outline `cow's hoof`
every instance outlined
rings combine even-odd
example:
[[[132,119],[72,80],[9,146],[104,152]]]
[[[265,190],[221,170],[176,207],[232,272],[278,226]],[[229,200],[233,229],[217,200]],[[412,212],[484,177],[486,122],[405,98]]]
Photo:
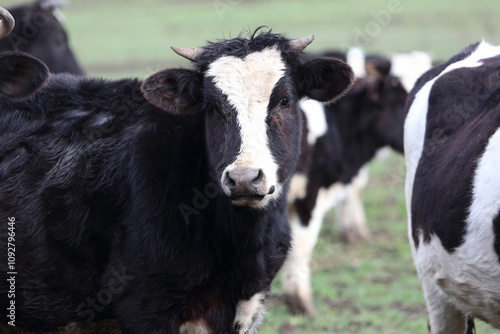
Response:
[[[313,301],[306,301],[300,298],[299,296],[295,295],[285,294],[284,299],[290,313],[295,314],[300,314],[312,316],[315,314],[315,308],[312,302]]]
[[[339,236],[341,241],[349,244],[353,244],[355,243],[368,241],[370,238],[370,233],[366,227],[364,228],[346,228],[339,231]]]

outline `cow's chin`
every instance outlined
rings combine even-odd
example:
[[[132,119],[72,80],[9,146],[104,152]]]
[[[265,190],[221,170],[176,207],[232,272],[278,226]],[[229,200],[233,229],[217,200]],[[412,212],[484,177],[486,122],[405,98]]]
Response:
[[[243,207],[260,208],[264,208],[267,204],[269,201],[269,195],[259,196],[261,195],[257,195],[253,196],[249,196],[237,197],[230,198],[231,201],[234,205]]]
[[[258,195],[234,197],[228,197],[233,205],[240,207],[246,207],[256,209],[263,209],[273,200],[278,198],[280,194],[281,190],[281,186],[278,185],[277,187],[272,187],[268,194],[262,195]]]

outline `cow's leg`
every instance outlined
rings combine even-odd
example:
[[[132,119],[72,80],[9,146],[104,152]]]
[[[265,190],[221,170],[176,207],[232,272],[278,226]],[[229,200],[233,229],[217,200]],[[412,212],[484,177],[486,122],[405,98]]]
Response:
[[[357,176],[353,178],[352,183],[347,188],[347,193],[345,199],[339,202],[336,209],[336,219],[338,226],[340,238],[344,241],[350,243],[360,240],[367,240],[369,237],[369,231],[366,224],[366,219],[362,197],[365,188],[368,182],[368,171],[366,167],[363,167],[359,172]]]
[[[292,248],[283,269],[282,284],[286,302],[291,312],[311,314],[315,312],[310,276],[310,263],[314,248],[316,244],[323,220],[324,216],[328,211],[342,196],[344,192],[344,188],[341,184],[336,184],[327,189],[320,189],[317,198],[310,220],[306,226],[300,221],[300,219],[291,207],[291,210],[289,218],[292,230],[293,241],[292,242]]]
[[[430,333],[435,334],[441,334],[450,333],[463,334],[467,333],[467,316],[453,306],[449,299],[441,290],[437,285],[437,284],[429,279],[424,278],[421,280],[426,302],[427,308],[429,315],[429,321]]]
[[[312,289],[310,279],[310,263],[312,252],[317,241],[317,236],[321,227],[322,220],[311,220],[309,226],[305,227],[301,225],[299,217],[295,214],[291,214],[289,219],[291,224],[293,238],[292,245],[292,249],[283,268],[282,284],[286,303],[292,313],[300,313],[313,314],[315,310],[313,302]]]

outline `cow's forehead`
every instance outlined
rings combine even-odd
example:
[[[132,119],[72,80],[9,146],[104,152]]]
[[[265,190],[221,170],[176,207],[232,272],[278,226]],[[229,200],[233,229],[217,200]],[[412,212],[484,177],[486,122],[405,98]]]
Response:
[[[247,166],[261,171],[266,177],[266,181],[274,190],[267,189],[273,193],[264,201],[258,203],[257,207],[264,207],[272,197],[276,199],[279,195],[282,187],[278,180],[278,172],[279,166],[273,155],[267,132],[268,126],[266,122],[269,102],[275,86],[285,74],[285,64],[279,51],[273,47],[257,52],[251,53],[244,58],[239,58],[232,56],[223,56],[209,65],[206,75],[212,80],[217,88],[227,97],[227,101],[236,112],[236,116],[241,144],[235,160],[226,168],[225,173],[243,166]]]
[[[248,108],[249,104],[258,103],[267,103],[276,84],[285,74],[285,64],[279,51],[275,48],[267,48],[261,51],[250,53],[244,58],[240,58],[232,56],[224,56],[219,58],[210,64],[206,73],[207,76],[211,77],[216,86],[227,96],[228,100],[238,111],[242,111]]]

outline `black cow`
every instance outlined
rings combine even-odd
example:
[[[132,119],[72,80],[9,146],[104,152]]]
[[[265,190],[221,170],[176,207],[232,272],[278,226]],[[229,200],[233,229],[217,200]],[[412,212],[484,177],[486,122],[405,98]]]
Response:
[[[22,5],[9,9],[16,22],[16,24],[11,34],[6,38],[0,42],[0,52],[5,51],[20,51],[30,54],[44,62],[52,73],[57,73],[66,72],[81,75],[83,72],[77,62],[74,55],[69,46],[67,34],[63,25],[58,18],[60,10],[56,1],[50,0],[38,0],[31,4]]]
[[[13,100],[20,100],[28,98],[38,92],[47,84],[49,75],[47,67],[40,61],[28,55],[17,52],[4,52],[0,54],[0,94]],[[6,37],[12,30],[15,24],[12,15],[5,9],[0,6],[0,17],[1,21],[0,34],[0,40]]]
[[[405,122],[406,195],[410,242],[416,267],[425,295],[429,317],[430,332],[435,333],[473,333],[473,318],[478,317],[500,330],[500,174],[498,170],[500,147],[500,47],[481,42],[465,49],[446,62],[431,69],[421,77],[408,97],[407,105],[408,115]]]
[[[304,96],[325,102],[334,99],[352,84],[353,75],[349,66],[338,59],[321,57],[303,59],[302,49],[313,40],[313,36],[294,41],[270,32],[256,32],[248,39],[240,37],[210,44],[202,49],[173,48],[177,53],[194,61],[195,69],[169,69],[158,72],[141,82],[134,80],[106,81],[62,74],[52,75],[49,85],[27,103],[16,103],[0,98],[0,222],[0,257],[6,259],[8,232],[15,234],[15,263],[9,269],[5,260],[0,266],[2,272],[16,271],[12,281],[0,280],[1,307],[3,311],[15,302],[15,319],[3,318],[4,322],[15,321],[15,325],[38,331],[52,329],[70,322],[117,318],[125,333],[254,333],[262,317],[264,301],[272,280],[287,256],[290,241],[286,196],[299,157],[302,120],[298,102]],[[7,298],[11,282],[15,282],[15,298]]]
[[[362,167],[373,158],[379,149],[388,146],[401,153],[403,152],[403,128],[405,116],[404,106],[407,93],[397,77],[390,75],[390,61],[377,57],[375,67],[372,60],[367,60],[366,67],[368,74],[361,72],[355,61],[350,64],[357,73],[361,73],[352,89],[335,104],[325,105],[313,100],[304,100],[301,104],[305,119],[303,132],[302,153],[296,173],[293,178],[288,200],[290,204],[290,221],[293,233],[293,248],[283,272],[282,282],[286,302],[293,313],[314,313],[313,299],[310,280],[310,261],[325,214],[334,206],[343,201],[349,212],[350,217],[355,217],[348,222],[363,222],[355,225],[343,226],[343,231],[346,235],[355,233],[359,235],[365,231],[363,206],[360,197],[361,187],[367,183],[367,176]],[[363,71],[366,66],[361,62]]]

